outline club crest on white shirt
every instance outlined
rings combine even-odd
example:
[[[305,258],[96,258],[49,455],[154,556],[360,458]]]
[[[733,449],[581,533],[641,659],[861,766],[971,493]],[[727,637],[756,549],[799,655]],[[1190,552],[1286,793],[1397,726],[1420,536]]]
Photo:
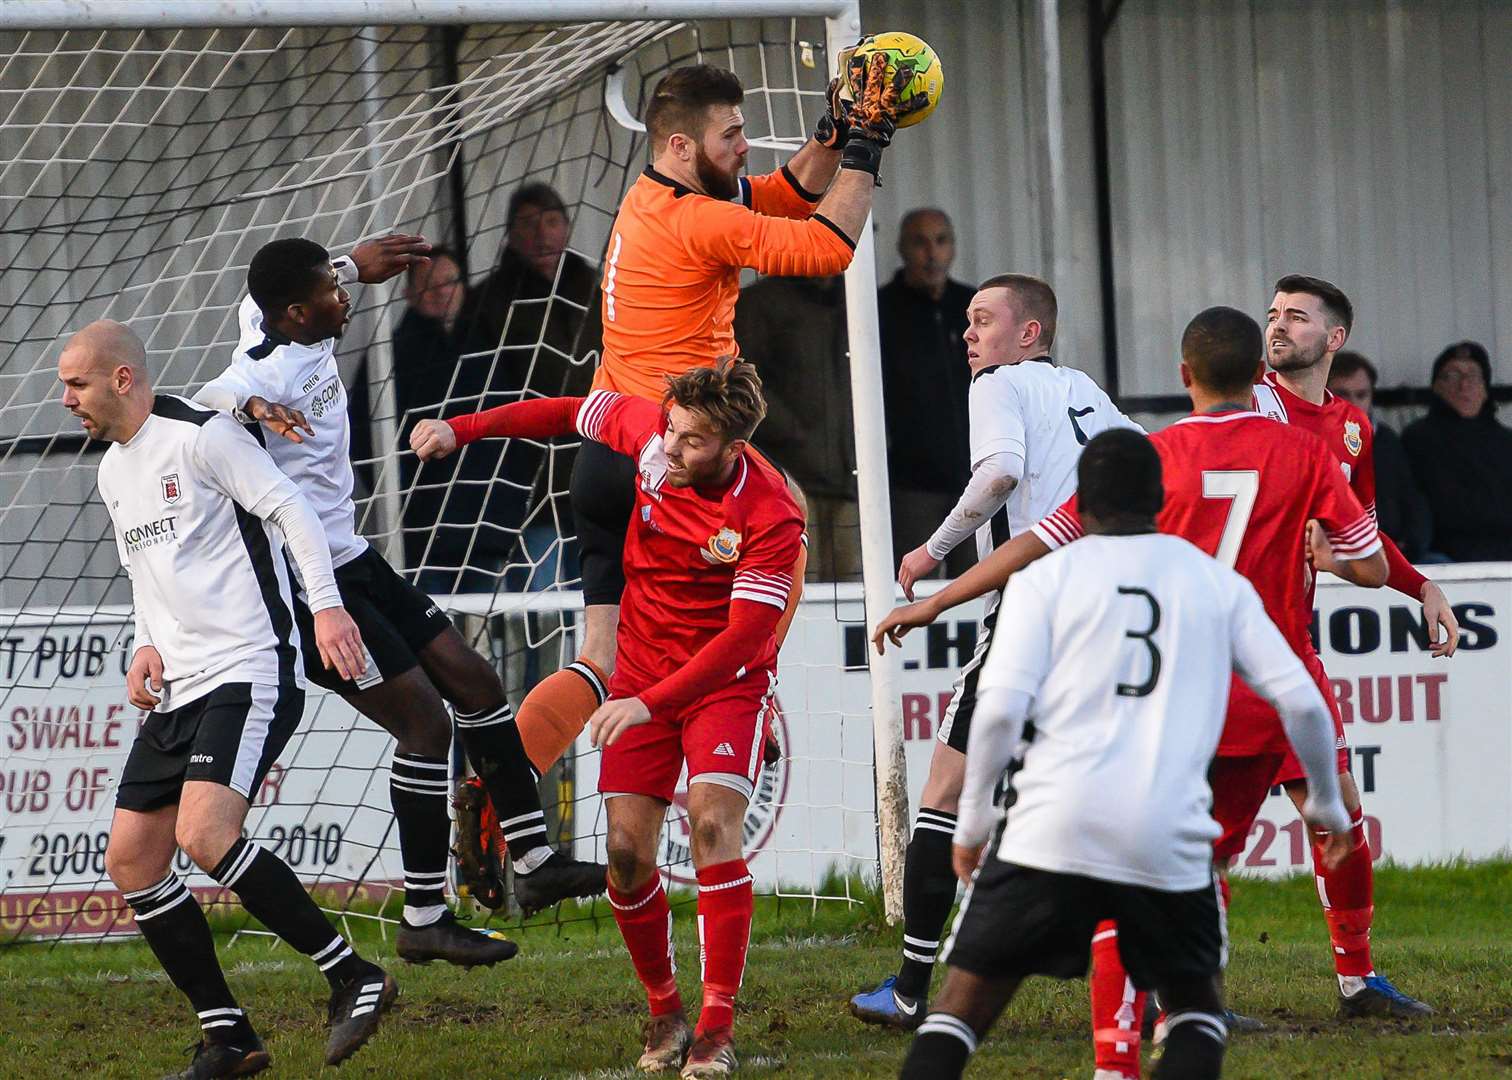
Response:
[[[162,496],[165,503],[170,504],[176,503],[181,496],[181,487],[178,473],[171,473],[160,477],[160,484]]]

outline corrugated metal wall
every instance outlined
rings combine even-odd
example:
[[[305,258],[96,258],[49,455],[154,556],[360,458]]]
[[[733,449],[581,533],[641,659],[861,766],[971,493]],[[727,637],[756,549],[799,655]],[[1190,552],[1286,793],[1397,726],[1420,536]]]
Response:
[[[1170,364],[1155,362],[1196,307],[1224,301],[1261,313],[1275,277],[1293,271],[1315,272],[1339,283],[1357,305],[1357,328],[1351,344],[1377,362],[1386,385],[1422,385],[1432,356],[1446,343],[1466,336],[1483,340],[1495,355],[1512,344],[1512,5],[1494,0],[1359,0],[1330,4],[1292,0],[1129,0],[1108,39],[1110,128],[1113,156],[1120,340],[1132,347],[1123,366],[1126,393],[1161,393],[1180,389]]]
[[[1512,350],[1512,2],[1488,0],[1126,0],[1107,39],[1109,126],[1121,387],[1124,395],[1179,394],[1175,348],[1186,319],[1207,304],[1230,303],[1262,317],[1275,277],[1294,270],[1335,279],[1354,300],[1359,315],[1352,345],[1378,362],[1385,386],[1425,384],[1428,364],[1443,344],[1468,336],[1485,342],[1495,357]],[[877,213],[878,269],[884,280],[896,267],[896,219],[909,206],[936,202],[954,216],[961,245],[954,275],[968,281],[1007,267],[1052,275],[1063,304],[1061,355],[1096,374],[1102,373],[1085,35],[1086,0],[1060,0],[1069,230],[1056,259],[1046,223],[1043,77],[1037,0],[944,0],[922,7],[895,0],[863,0],[867,29],[909,28],[933,43],[947,68],[946,100],[924,126],[901,133],[889,156]]]
[[[884,162],[884,188],[878,193],[875,217],[879,279],[886,281],[901,264],[896,249],[898,219],[911,207],[934,204],[949,212],[956,225],[959,252],[951,275],[970,284],[1003,271],[1030,272],[1049,279],[1057,290],[1061,313],[1055,355],[1103,379],[1104,369],[1087,57],[1085,0],[1059,0],[1060,98],[1065,137],[1062,197],[1067,208],[1059,237],[1054,229],[1047,124],[1046,83],[1040,0],[936,0],[925,6],[893,0],[862,0],[863,26],[870,32],[904,28],[927,39],[940,56],[947,75],[941,106],[922,126],[899,133]]]

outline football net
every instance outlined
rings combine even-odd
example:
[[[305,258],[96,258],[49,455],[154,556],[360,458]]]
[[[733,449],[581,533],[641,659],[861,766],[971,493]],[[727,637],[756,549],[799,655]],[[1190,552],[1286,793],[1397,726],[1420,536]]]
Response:
[[[671,66],[704,61],[736,70],[745,84],[751,173],[774,169],[813,127],[831,64],[821,17],[713,22],[619,21],[534,25],[0,31],[0,140],[8,149],[0,171],[0,332],[6,353],[0,364],[0,692],[4,707],[0,779],[0,937],[103,937],[135,928],[103,869],[116,783],[141,717],[123,689],[131,651],[130,593],[94,483],[99,455],[57,400],[55,366],[64,337],[98,317],[124,321],[144,340],[158,393],[190,394],[227,365],[238,336],[235,314],[252,254],[273,238],[305,235],[339,253],[385,231],[419,232],[450,251],[466,294],[418,288],[446,275],[438,258],[427,281],[353,287],[355,315],[338,353],[353,412],[359,528],[383,554],[444,603],[474,645],[496,661],[515,705],[537,680],[575,658],[581,604],[567,488],[574,446],[514,440],[469,446],[455,461],[419,467],[404,438],[413,422],[531,397],[585,392],[597,355],[598,270],[618,201],[645,161],[644,137],[632,128],[651,83]],[[829,897],[854,901],[879,864],[874,760],[859,592],[825,587],[800,615],[781,661],[782,763],[765,771],[745,829],[761,890],[810,902]],[[402,879],[386,781],[393,740],[335,696],[311,689],[304,722],[260,792],[246,825],[345,918],[374,918]],[[556,843],[602,858],[605,816],[596,792],[597,754],[578,748],[542,782]],[[560,261],[541,248],[541,198],[509,220],[511,195],[538,182],[559,195],[569,234]],[[670,813],[661,858],[674,883],[692,880],[682,797]],[[205,903],[228,897],[180,854],[176,866]],[[564,908],[557,918],[593,918],[591,910]]]

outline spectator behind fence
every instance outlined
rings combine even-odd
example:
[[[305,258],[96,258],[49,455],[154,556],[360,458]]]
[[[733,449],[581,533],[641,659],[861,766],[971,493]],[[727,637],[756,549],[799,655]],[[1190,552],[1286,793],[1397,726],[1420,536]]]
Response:
[[[402,514],[406,568],[422,567],[415,584],[427,594],[493,590],[497,581],[486,572],[500,568],[506,545],[488,530],[477,530],[477,541],[469,555],[476,525],[488,510],[503,511],[503,492],[490,504],[487,483],[497,459],[497,450],[484,446],[466,456],[420,465],[411,454],[400,458],[401,483],[407,493]],[[429,263],[412,266],[406,279],[406,307],[392,338],[395,398],[400,420],[400,446],[407,446],[409,431],[417,421],[466,410],[478,394],[482,379],[463,359],[463,328],[459,318],[467,292],[455,254],[439,247],[432,250]],[[457,484],[459,478],[478,482]]]
[[[1433,394],[1427,415],[1405,428],[1403,443],[1415,475],[1429,501],[1434,521],[1433,547],[1455,561],[1512,561],[1512,430],[1497,421],[1490,396],[1491,372],[1489,353],[1480,343],[1465,341],[1447,347],[1433,362],[1431,387]]]
[[[950,219],[941,209],[921,208],[908,211],[901,221],[898,248],[904,265],[878,293],[881,348],[895,560],[923,544],[954,506],[970,475],[967,398],[971,378],[963,336],[967,325],[967,309],[976,290],[948,277],[955,254],[955,237]],[[944,563],[943,572],[954,578],[974,562],[973,545],[961,544]]]
[[[1335,354],[1326,387],[1330,392],[1352,403],[1368,416],[1374,432],[1373,449],[1376,478],[1376,505],[1379,528],[1390,536],[1409,559],[1416,562],[1433,561],[1429,553],[1432,536],[1432,520],[1427,501],[1414,479],[1400,437],[1375,414],[1372,406],[1379,374],[1373,364],[1361,354],[1345,350]]]
[[[534,181],[517,188],[508,203],[506,240],[496,267],[470,294],[462,315],[469,351],[482,354],[476,362],[487,375],[483,394],[462,411],[478,411],[524,397],[586,396],[593,378],[593,358],[601,344],[598,268],[567,247],[571,226],[562,197],[548,184]],[[517,493],[519,506],[511,523],[522,526],[524,550],[516,548],[510,561],[525,565],[508,575],[508,589],[535,590],[578,576],[577,542],[559,543],[559,537],[572,537],[575,531],[567,491],[575,450],[550,450],[514,441],[509,446],[500,478]],[[487,442],[465,448],[471,454]]]
[[[843,276],[817,278],[767,277],[742,290],[735,309],[734,332],[743,358],[757,364],[768,405],[767,416],[755,433],[754,443],[802,487],[807,503],[809,549],[808,578],[823,581],[859,580],[861,569],[860,535],[855,475],[855,450],[847,348],[848,339]]]

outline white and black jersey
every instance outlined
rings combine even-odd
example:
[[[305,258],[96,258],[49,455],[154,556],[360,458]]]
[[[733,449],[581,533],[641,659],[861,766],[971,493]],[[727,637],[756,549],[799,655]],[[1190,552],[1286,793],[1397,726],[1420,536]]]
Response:
[[[238,309],[240,340],[230,366],[197,393],[194,399],[210,407],[222,408],[230,397],[239,410],[249,397],[257,396],[301,411],[316,434],[300,443],[276,437],[265,440],[274,461],[311,502],[325,530],[334,566],[340,567],[361,555],[369,545],[355,530],[354,474],[350,459],[351,435],[347,395],[337,367],[334,337],[310,346],[294,343],[263,325],[263,314],[249,296]]]
[[[1043,357],[983,369],[974,376],[968,395],[971,465],[974,475],[990,457],[1006,456],[1016,461],[1016,483],[1005,503],[974,531],[979,561],[985,559],[998,545],[1028,529],[1071,497],[1076,490],[1077,468],[1082,448],[1097,434],[1114,427],[1142,428],[1122,414],[1095,381],[1079,370],[1058,365],[1049,357]],[[981,633],[972,655],[955,678],[952,696],[938,730],[938,739],[963,753],[966,748],[981,669],[995,629],[1001,592],[992,592],[986,599]]]
[[[1179,537],[1148,535],[1086,537],[1039,560],[1009,579],[1001,621],[979,682],[983,695],[999,689],[1027,695],[1034,738],[1012,783],[1017,793],[997,853],[1001,860],[1025,867],[1174,892],[1208,887],[1214,841],[1219,835],[1206,773],[1222,732],[1233,671],[1272,702],[1294,691],[1314,701],[1323,757],[1327,766],[1326,711],[1306,669],[1271,622],[1250,582]],[[957,837],[985,835],[995,759],[1006,759],[1017,733],[996,730],[1000,718],[979,711],[970,745]]]
[[[1023,462],[1021,474],[1001,513],[977,531],[978,558],[983,560],[999,544],[1026,531],[1070,497],[1076,490],[1077,468],[1082,448],[1097,434],[1116,426],[1144,430],[1123,414],[1092,378],[1077,369],[1058,365],[1048,355],[1033,359],[987,368],[975,374],[968,395],[971,463],[973,471],[992,454],[1013,453]]]
[[[172,712],[227,682],[304,686],[280,531],[264,519],[299,498],[298,490],[250,435],[228,415],[203,408],[181,397],[158,395],[146,421],[129,441],[109,446],[98,471],[98,488],[113,523],[121,561],[131,577],[139,647],[151,643],[163,657],[165,686],[156,712]],[[311,557],[305,566],[316,568],[322,579],[312,583],[317,610],[341,603],[327,564]]]

